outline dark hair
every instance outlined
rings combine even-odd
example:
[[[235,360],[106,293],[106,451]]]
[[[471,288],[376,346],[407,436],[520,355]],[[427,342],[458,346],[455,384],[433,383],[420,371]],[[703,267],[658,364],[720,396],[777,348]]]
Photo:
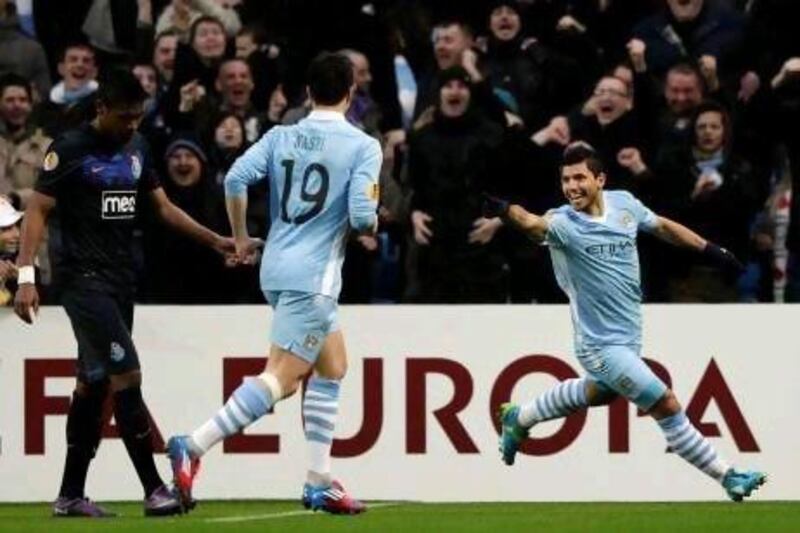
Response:
[[[153,41],[154,48],[157,48],[160,40],[166,37],[178,37],[178,32],[172,29],[168,29],[161,32],[156,35]]]
[[[222,60],[219,64],[217,68],[217,77],[219,77],[221,73],[223,66],[232,63],[241,63],[247,67],[252,77],[252,68],[246,59],[235,57],[227,57]]]
[[[10,72],[0,76],[0,98],[8,87],[23,87],[29,99],[32,100],[32,92],[30,83],[26,78],[15,73]]]
[[[130,70],[124,69],[118,67],[107,70],[101,79],[97,93],[97,101],[109,108],[122,108],[131,106],[142,103],[149,97],[142,87],[139,81]]]
[[[704,100],[694,111],[690,125],[693,142],[696,142],[696,136],[695,129],[700,116],[705,113],[714,112],[720,113],[723,130],[723,149],[727,149],[732,138],[731,123],[730,114],[725,106],[718,102],[713,100]]]
[[[462,20],[452,18],[450,19],[443,19],[438,22],[434,25],[434,29],[444,28],[452,26],[456,26],[467,36],[471,38],[474,37],[474,33],[472,29],[469,24]]]
[[[210,144],[215,144],[216,131],[223,122],[232,117],[236,120],[241,130],[243,142],[243,146],[247,146],[247,135],[245,122],[239,115],[232,111],[227,112],[222,112],[216,115],[212,124],[213,126],[210,131],[211,135]]]
[[[705,91],[705,85],[704,78],[698,67],[690,63],[682,62],[674,65],[668,69],[665,79],[671,74],[678,74],[695,77],[700,85],[702,90]]]
[[[311,63],[307,72],[307,82],[311,98],[315,103],[323,105],[334,105],[342,101],[348,94],[354,82],[352,62],[345,55],[327,52],[321,52]]]
[[[579,164],[585,162],[589,170],[596,176],[605,172],[605,166],[595,150],[591,145],[583,141],[577,141],[568,145],[563,152],[562,158],[561,169],[565,166]]]
[[[255,25],[248,25],[242,27],[236,35],[237,37],[242,36],[249,35],[257,45],[261,45],[266,44],[267,40],[267,35],[265,30],[261,26]]]
[[[67,52],[71,49],[82,49],[87,50],[92,53],[92,55],[96,57],[96,53],[94,48],[89,44],[85,42],[78,41],[74,41],[67,44],[63,47],[59,55],[59,62],[64,62],[66,58]]]
[[[225,27],[223,23],[217,18],[209,15],[203,15],[199,17],[191,24],[189,34],[189,38],[188,42],[191,47],[194,42],[195,37],[200,24],[207,23],[215,24],[221,29],[223,34],[226,34]]]

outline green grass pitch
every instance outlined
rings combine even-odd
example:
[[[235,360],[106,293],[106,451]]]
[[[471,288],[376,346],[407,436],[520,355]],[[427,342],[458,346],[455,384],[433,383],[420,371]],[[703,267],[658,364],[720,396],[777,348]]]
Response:
[[[163,531],[207,532],[220,533],[231,531],[242,533],[251,531],[376,532],[392,531],[417,533],[431,531],[511,533],[519,531],[566,532],[727,532],[800,532],[800,502],[690,503],[489,503],[440,504],[376,502],[366,514],[354,517],[334,516],[304,511],[297,502],[257,501],[210,501],[201,503],[195,511],[187,516],[158,519],[142,517],[140,503],[111,503],[106,506],[121,515],[116,518],[100,520],[50,518],[48,504],[0,504],[0,531],[92,532],[96,531],[157,533]]]

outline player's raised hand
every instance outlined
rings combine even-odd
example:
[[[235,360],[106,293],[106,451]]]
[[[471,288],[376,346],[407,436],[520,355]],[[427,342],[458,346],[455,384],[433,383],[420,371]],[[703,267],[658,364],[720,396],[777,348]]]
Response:
[[[204,98],[206,93],[204,88],[197,79],[195,79],[180,87],[180,96],[179,111],[184,113],[192,111],[198,102]]]
[[[415,241],[421,245],[426,245],[430,244],[430,238],[433,237],[433,232],[427,224],[434,220],[430,215],[422,211],[416,210],[412,212],[411,217]]]
[[[714,92],[718,90],[720,85],[718,74],[717,57],[707,54],[705,54],[699,58],[698,65],[701,73],[705,81],[709,91]]]
[[[378,251],[379,243],[376,237],[369,235],[361,235],[356,238],[358,242],[364,250],[369,252],[373,252]]]
[[[790,57],[783,65],[780,70],[771,81],[772,88],[778,88],[790,79],[800,76],[800,57]]]
[[[647,167],[642,158],[640,150],[635,147],[625,147],[620,150],[617,155],[617,160],[620,165],[628,170],[635,175],[639,175],[646,171]]]
[[[734,274],[741,274],[745,269],[745,265],[732,253],[726,249],[715,244],[709,241],[703,250],[703,255],[723,269]]]
[[[737,94],[738,100],[747,103],[758,91],[761,85],[761,80],[757,73],[751,70],[744,73],[740,80],[740,88]]]
[[[19,285],[16,293],[14,305],[15,313],[25,322],[32,325],[39,310],[39,296],[35,284],[31,283],[25,283]]]
[[[236,243],[232,237],[217,236],[212,245],[212,248],[219,253],[224,256],[228,254],[236,254],[237,250]]]
[[[646,72],[647,68],[645,57],[646,47],[645,42],[640,39],[634,38],[628,42],[626,46],[631,63],[634,69],[638,73]]]
[[[249,237],[243,239],[234,241],[235,247],[235,252],[239,260],[239,263],[245,265],[252,265],[257,263],[260,257],[261,251],[264,246],[264,241],[261,239]]]
[[[491,218],[481,217],[473,221],[473,229],[468,236],[468,242],[472,244],[479,244],[484,245],[489,243],[494,237],[499,228],[503,225],[500,219],[496,217]]]
[[[568,121],[565,116],[557,116],[552,119],[548,125],[537,132],[530,139],[539,146],[546,146],[547,144],[554,143],[565,146],[571,141],[571,133]]]
[[[586,26],[573,17],[569,15],[565,15],[559,19],[556,26],[556,31],[573,31],[577,33],[585,33],[587,29]]]

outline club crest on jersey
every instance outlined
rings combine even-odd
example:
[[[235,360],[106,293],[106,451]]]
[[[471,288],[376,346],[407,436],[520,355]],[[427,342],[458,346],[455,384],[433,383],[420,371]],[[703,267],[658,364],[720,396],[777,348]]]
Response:
[[[119,343],[115,342],[111,342],[110,357],[112,361],[116,362],[120,362],[124,358],[126,354],[125,350]]]
[[[623,227],[628,228],[628,229],[633,227],[635,223],[635,220],[633,216],[630,212],[626,210],[621,211],[620,221]]]
[[[380,187],[378,182],[374,182],[369,184],[367,188],[367,194],[370,200],[378,201],[380,196]]]
[[[306,349],[314,349],[319,343],[319,339],[315,335],[309,334],[305,337],[305,339],[303,345]]]
[[[133,219],[136,213],[136,191],[103,191],[101,199],[101,215],[103,220],[110,220]]]
[[[46,171],[52,171],[58,166],[59,162],[59,158],[56,152],[51,151],[46,154],[43,163],[43,169]]]
[[[138,155],[131,155],[131,171],[134,181],[136,181],[140,178],[142,171],[142,164]]]

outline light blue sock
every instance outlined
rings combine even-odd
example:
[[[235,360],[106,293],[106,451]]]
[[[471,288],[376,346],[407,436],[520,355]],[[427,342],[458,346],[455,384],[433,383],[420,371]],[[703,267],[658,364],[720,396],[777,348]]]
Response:
[[[681,411],[673,415],[657,421],[664,434],[670,449],[685,460],[716,480],[721,482],[725,474],[730,467],[719,455],[707,439],[693,426],[684,412]]]
[[[314,376],[308,382],[303,402],[303,418],[309,455],[309,471],[315,474],[315,479],[321,478],[330,484],[331,450],[337,418],[340,387],[340,381],[325,379]]]
[[[563,381],[548,390],[529,403],[521,405],[518,417],[518,421],[521,426],[528,428],[539,422],[564,417],[588,406],[586,395],[587,378],[575,378]]]
[[[269,390],[258,378],[248,377],[242,383],[233,393],[223,407],[208,421],[192,433],[189,443],[193,453],[198,456],[202,455],[214,445],[228,437],[237,433],[264,415],[268,413],[274,403]]]

